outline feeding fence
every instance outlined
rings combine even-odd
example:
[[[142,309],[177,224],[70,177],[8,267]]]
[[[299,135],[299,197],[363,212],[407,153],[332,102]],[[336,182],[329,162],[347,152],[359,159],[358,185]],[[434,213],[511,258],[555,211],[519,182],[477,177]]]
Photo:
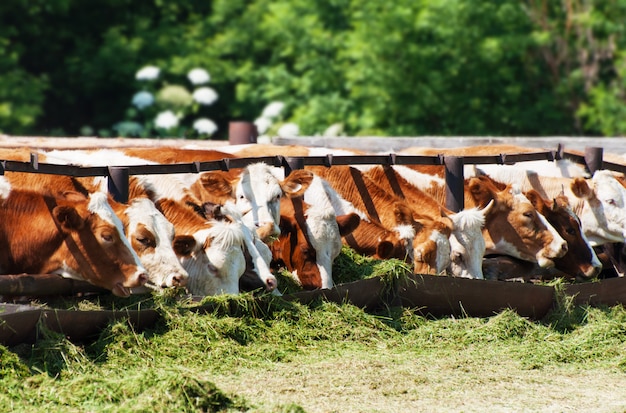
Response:
[[[391,154],[385,155],[339,155],[287,157],[281,155],[249,158],[227,158],[209,161],[200,160],[188,163],[115,166],[83,166],[40,163],[36,153],[31,154],[29,162],[6,160],[0,161],[0,174],[7,172],[37,173],[78,177],[108,177],[108,191],[116,201],[128,202],[129,177],[136,175],[198,173],[243,168],[252,163],[262,162],[277,167],[283,167],[286,173],[309,166],[358,165],[439,165],[444,167],[446,186],[446,207],[453,211],[463,210],[463,165],[510,164],[527,161],[568,159],[585,166],[590,173],[600,169],[607,169],[626,174],[626,165],[604,161],[602,148],[589,147],[582,153],[565,151],[559,143],[556,149],[546,151],[473,156],[436,155],[432,156]],[[556,303],[556,292],[554,287],[513,282],[480,280],[414,274],[389,284],[377,278],[339,285],[329,290],[304,291],[283,296],[287,300],[295,300],[305,303],[320,298],[337,302],[348,302],[371,311],[390,306],[408,306],[433,316],[452,315],[489,316],[506,308],[515,309],[520,315],[535,319],[543,318]],[[43,323],[47,328],[64,333],[68,337],[78,339],[94,334],[112,320],[127,319],[137,328],[143,328],[153,324],[159,317],[157,310],[89,311],[77,311],[36,308],[31,306],[5,303],[0,305],[0,344],[10,345],[35,340],[37,336],[37,325]],[[48,274],[0,275],[0,295],[30,297],[80,294],[107,291],[85,282],[71,280]],[[574,297],[574,304],[613,305],[626,303],[626,278],[615,278],[597,282],[566,285],[563,293]]]

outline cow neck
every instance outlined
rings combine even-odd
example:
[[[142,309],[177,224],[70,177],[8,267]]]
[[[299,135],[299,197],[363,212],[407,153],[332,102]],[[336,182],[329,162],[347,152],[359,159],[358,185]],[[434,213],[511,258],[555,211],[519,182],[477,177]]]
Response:
[[[364,180],[363,176],[359,170],[355,168],[349,167],[349,170],[354,182],[357,189],[362,199],[363,199],[364,205],[369,216],[374,220],[378,222],[381,222],[375,206],[372,200]]]
[[[60,234],[64,234],[63,241],[67,247],[72,257],[75,259],[82,271],[89,273],[89,277],[85,277],[81,274],[78,274],[83,280],[93,282],[90,280],[98,280],[99,278],[98,274],[94,271],[92,263],[90,261],[69,233],[65,233],[59,224],[54,218],[52,210],[57,206],[56,200],[51,197],[44,197],[45,202],[52,217],[52,219]]]

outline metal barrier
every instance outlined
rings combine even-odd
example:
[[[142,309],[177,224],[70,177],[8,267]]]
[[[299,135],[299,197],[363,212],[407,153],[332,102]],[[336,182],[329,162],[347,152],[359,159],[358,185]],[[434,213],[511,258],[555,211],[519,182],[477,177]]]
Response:
[[[249,158],[225,158],[220,160],[173,164],[158,164],[123,166],[84,167],[73,165],[64,165],[39,163],[37,154],[33,153],[29,162],[12,161],[8,160],[0,161],[0,175],[7,171],[52,174],[78,177],[101,176],[108,177],[108,189],[115,200],[124,203],[128,201],[129,185],[129,177],[135,175],[195,173],[243,168],[252,163],[263,162],[276,167],[283,167],[287,175],[293,170],[311,166],[358,165],[441,165],[444,169],[446,187],[446,206],[449,210],[457,212],[463,209],[463,166],[470,164],[478,165],[485,164],[513,164],[519,162],[542,160],[553,161],[565,159],[584,165],[591,174],[599,169],[608,169],[626,174],[626,165],[612,163],[603,161],[603,149],[596,147],[586,147],[584,156],[564,151],[559,144],[555,151],[470,156],[440,155],[431,156],[390,154],[386,155],[349,155],[335,156],[331,154],[323,156],[287,157],[281,155]]]

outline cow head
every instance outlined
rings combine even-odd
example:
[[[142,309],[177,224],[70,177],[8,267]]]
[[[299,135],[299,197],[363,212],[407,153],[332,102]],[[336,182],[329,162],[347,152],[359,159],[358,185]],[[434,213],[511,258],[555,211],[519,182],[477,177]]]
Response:
[[[536,262],[543,267],[550,267],[555,266],[553,260],[563,256],[567,251],[567,244],[543,216],[538,213],[531,203],[519,190],[508,185],[500,190],[493,181],[484,175],[469,179],[467,191],[477,206],[484,207],[494,200],[494,204],[486,216],[485,226],[483,232],[488,253],[506,254],[524,260]]]
[[[602,265],[591,245],[582,231],[580,220],[573,212],[570,206],[568,199],[563,193],[551,201],[543,199],[538,192],[534,190],[526,191],[526,196],[541,215],[545,216],[548,221],[566,241],[568,245],[568,251],[564,256],[554,259],[555,268],[572,277],[592,278],[598,275],[602,269]]]
[[[271,167],[263,163],[257,163],[246,166],[239,174],[215,172],[203,173],[200,178],[200,184],[208,197],[199,197],[204,201],[212,201],[223,205],[228,200],[234,200],[237,210],[241,215],[244,223],[251,229],[255,231],[262,240],[268,241],[276,237],[280,234],[279,222],[280,218],[280,199],[284,196],[301,196],[307,188],[313,178],[313,173],[302,170],[295,170],[282,181],[277,177]],[[192,188],[198,191],[198,184]]]
[[[483,279],[482,262],[486,247],[484,238],[482,232],[485,222],[486,215],[490,210],[494,203],[492,200],[484,209],[474,208],[466,209],[454,214],[448,214],[453,223],[453,230],[450,236],[450,245],[451,249],[450,258],[450,264],[447,270],[450,275],[457,277],[472,278]]]
[[[626,238],[626,189],[613,175],[610,171],[604,170],[595,171],[592,179],[593,187],[590,187],[588,181],[582,178],[575,178],[571,184],[571,190],[576,197],[585,201],[581,211],[576,210],[580,218],[582,227],[591,244],[595,246],[613,242],[623,242]]]
[[[122,220],[126,234],[133,249],[137,254],[142,264],[147,270],[149,274],[149,279],[144,286],[154,289],[183,286],[187,283],[188,274],[182,266],[173,248],[174,234],[174,227],[163,215],[148,198],[140,198],[131,199],[130,204],[112,203],[117,216]]]
[[[243,235],[241,225],[235,222],[221,221],[206,221],[188,207],[173,200],[164,198],[156,202],[156,206],[174,226],[176,233],[173,242],[173,247],[183,267],[189,275],[187,287],[190,292],[195,295],[214,295],[224,293],[235,294],[239,292],[238,281],[245,268],[245,259],[243,251]]]
[[[65,247],[56,251],[50,262],[49,266],[42,271],[57,273],[67,277],[83,279],[93,284],[110,290],[116,295],[124,297],[130,295],[130,289],[142,286],[148,279],[148,273],[141,264],[137,255],[132,249],[123,232],[122,224],[107,201],[107,196],[102,193],[91,194],[86,202],[80,202],[81,194],[70,194],[64,199],[56,199],[56,205],[52,210],[52,215],[60,230],[66,234]],[[54,262],[63,262],[61,269]],[[58,268],[49,268],[54,265]]]
[[[281,218],[280,222],[281,234],[278,240],[272,243],[271,247],[274,259],[281,261],[305,289],[324,288],[329,288],[333,287],[332,272],[332,264],[334,260],[340,253],[342,244],[341,237],[349,234],[359,225],[360,219],[358,215],[354,213],[336,217],[331,205],[327,208],[321,205],[312,206],[303,202],[301,197],[281,200]]]

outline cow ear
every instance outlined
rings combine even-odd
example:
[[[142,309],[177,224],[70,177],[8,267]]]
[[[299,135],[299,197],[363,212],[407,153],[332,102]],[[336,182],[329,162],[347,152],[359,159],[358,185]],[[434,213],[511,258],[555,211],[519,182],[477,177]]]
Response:
[[[407,224],[412,225],[414,220],[413,213],[410,207],[403,203],[395,202],[394,205],[393,211],[396,222],[399,225]]]
[[[302,196],[307,189],[310,185],[314,177],[313,173],[307,170],[293,170],[280,184],[280,185],[284,192],[288,197],[293,197]]]
[[[525,195],[527,198],[531,203],[538,211],[542,211],[546,205],[545,201],[543,199],[540,195],[536,190],[528,190]]]
[[[393,252],[393,245],[391,242],[387,241],[383,241],[378,244],[378,245],[376,249],[376,255],[381,259],[387,259],[391,257]]]
[[[360,223],[360,217],[355,213],[348,214],[342,215],[335,217],[339,228],[340,235],[343,237],[353,232],[357,228]]]
[[[495,199],[495,192],[494,194],[495,187],[490,187],[485,179],[477,178],[471,178],[468,186],[469,192],[471,196],[474,200],[481,208],[486,206],[489,202]]]
[[[84,225],[84,220],[77,211],[73,207],[67,206],[58,206],[53,209],[53,216],[55,220],[63,230],[68,232],[73,231],[80,230]]]
[[[234,187],[231,181],[224,176],[218,172],[208,172],[201,175],[199,179],[203,187],[213,195],[221,197],[232,197],[234,193]]]
[[[69,201],[74,202],[81,202],[87,200],[87,196],[79,192],[75,191],[66,191],[62,193],[62,198]]]
[[[584,178],[577,177],[571,184],[571,189],[574,195],[578,198],[586,199],[590,199],[593,195],[593,190],[589,186],[587,182]]]
[[[176,255],[181,256],[189,256],[196,246],[196,240],[190,235],[178,235],[174,237],[172,245]]]

